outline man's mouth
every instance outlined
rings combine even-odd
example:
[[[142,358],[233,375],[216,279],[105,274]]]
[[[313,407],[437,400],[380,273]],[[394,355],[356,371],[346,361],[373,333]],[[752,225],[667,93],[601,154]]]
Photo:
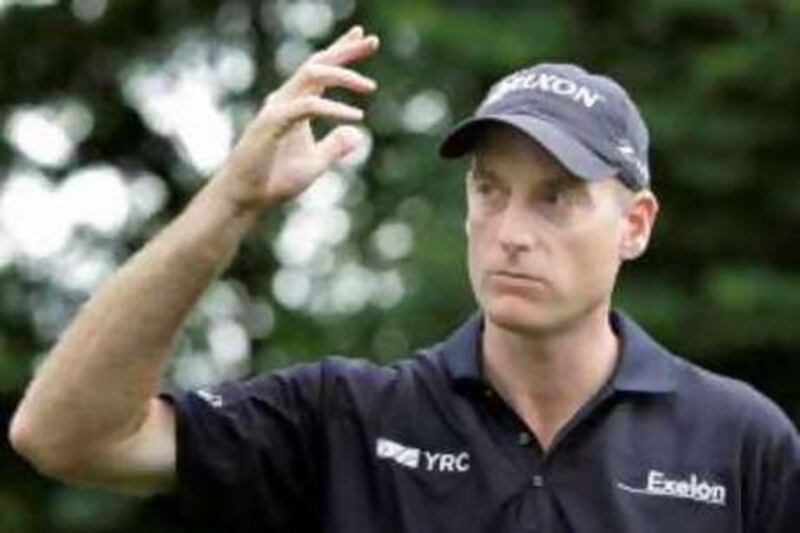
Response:
[[[514,280],[521,282],[536,283],[544,284],[547,281],[542,278],[527,273],[508,270],[497,270],[490,272],[490,276],[501,279]]]

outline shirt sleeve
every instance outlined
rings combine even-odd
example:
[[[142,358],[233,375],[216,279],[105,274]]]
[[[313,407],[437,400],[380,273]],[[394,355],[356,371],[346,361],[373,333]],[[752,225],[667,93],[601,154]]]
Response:
[[[800,437],[795,429],[792,435],[787,434],[785,438],[778,446],[776,452],[776,464],[772,466],[775,476],[775,482],[766,495],[767,505],[770,510],[765,515],[766,533],[785,533],[796,532],[800,526]]]
[[[185,520],[197,531],[225,531],[230,533],[252,531],[302,531],[318,529],[320,502],[319,476],[320,462],[319,437],[320,428],[319,411],[322,399],[321,364],[309,364],[270,374],[265,374],[244,382],[230,383],[212,389],[161,395],[162,399],[174,405],[176,416],[176,466],[178,482],[177,490]]]
[[[752,431],[751,446],[753,461],[748,469],[749,473],[745,491],[750,492],[755,504],[754,521],[746,530],[758,533],[790,533],[798,531],[800,520],[800,435],[792,421],[775,405],[764,397],[756,426],[758,430]]]

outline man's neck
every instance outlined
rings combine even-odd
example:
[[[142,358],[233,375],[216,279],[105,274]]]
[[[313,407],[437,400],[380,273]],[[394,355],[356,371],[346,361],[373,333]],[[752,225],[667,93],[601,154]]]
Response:
[[[483,363],[485,376],[497,391],[537,435],[541,444],[547,447],[557,431],[601,388],[613,372],[618,356],[618,341],[609,323],[608,306],[602,306],[561,331],[538,335],[527,335],[501,328],[487,317],[483,338]]]

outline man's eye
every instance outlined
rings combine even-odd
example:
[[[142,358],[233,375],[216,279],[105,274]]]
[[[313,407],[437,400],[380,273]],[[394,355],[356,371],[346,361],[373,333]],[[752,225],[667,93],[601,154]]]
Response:
[[[555,204],[560,204],[568,202],[570,200],[572,191],[565,187],[557,186],[551,188],[546,191],[545,195],[545,199],[548,203]]]
[[[564,194],[563,189],[556,188],[552,188],[546,192],[545,197],[546,202],[551,204],[555,204],[559,203],[563,200]]]
[[[488,180],[481,180],[477,181],[475,186],[476,190],[479,194],[490,194],[498,189],[497,184],[492,182]]]

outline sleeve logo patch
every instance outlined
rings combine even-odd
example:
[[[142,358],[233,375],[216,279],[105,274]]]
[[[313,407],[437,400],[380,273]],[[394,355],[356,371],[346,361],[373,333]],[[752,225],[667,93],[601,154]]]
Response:
[[[215,408],[221,408],[223,405],[223,400],[222,396],[203,389],[200,389],[195,392],[196,395],[202,399],[211,406]]]

